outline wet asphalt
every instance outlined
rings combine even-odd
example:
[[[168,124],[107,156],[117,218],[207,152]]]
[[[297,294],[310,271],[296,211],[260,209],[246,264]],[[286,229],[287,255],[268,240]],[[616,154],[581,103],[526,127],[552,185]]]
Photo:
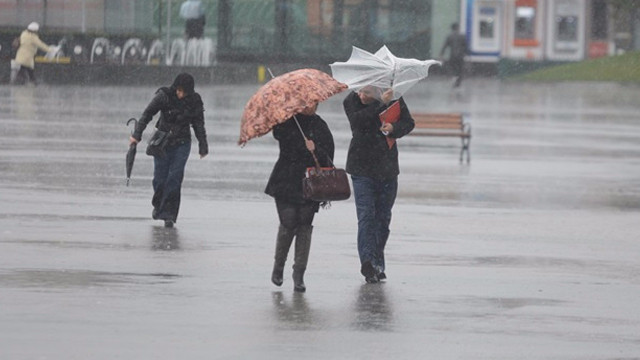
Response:
[[[262,193],[277,154],[277,144],[270,135],[250,141],[243,149],[236,145],[243,105],[259,85],[196,87],[203,97],[211,155],[200,161],[194,145],[185,176],[180,217],[174,229],[166,229],[150,218],[152,160],[139,149],[130,186],[125,187],[124,166],[128,132],[125,121],[141,114],[156,87],[74,87],[70,86],[0,87],[0,359],[283,359],[301,357],[312,359],[630,359],[640,357],[640,317],[636,309],[640,291],[640,90],[637,86],[603,83],[523,84],[471,78],[456,90],[447,79],[431,78],[410,90],[405,99],[412,112],[462,112],[472,128],[471,164],[458,164],[459,139],[409,136],[399,140],[401,172],[387,251],[387,282],[366,285],[360,275],[355,243],[357,228],[353,199],[336,203],[316,216],[310,261],[305,278],[307,293],[293,293],[288,262],[284,286],[277,288],[269,282],[278,221],[273,200]],[[318,113],[328,122],[336,142],[336,166],[344,166],[351,133],[338,95],[319,106]]]

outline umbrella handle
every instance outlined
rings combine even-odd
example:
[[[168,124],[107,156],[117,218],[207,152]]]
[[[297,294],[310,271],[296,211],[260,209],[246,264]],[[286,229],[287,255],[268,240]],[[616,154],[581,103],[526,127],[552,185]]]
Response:
[[[134,124],[134,130],[131,132],[132,136],[134,131],[135,131],[135,127],[137,127],[137,119],[135,118],[131,118],[126,122],[126,126],[130,126],[129,125],[133,120]]]
[[[308,139],[305,134],[300,125],[296,116],[294,114],[293,118],[301,134],[305,141],[305,143]],[[319,171],[321,166],[320,165],[316,155],[314,151],[309,150],[312,155],[313,158],[316,165],[316,169]]]

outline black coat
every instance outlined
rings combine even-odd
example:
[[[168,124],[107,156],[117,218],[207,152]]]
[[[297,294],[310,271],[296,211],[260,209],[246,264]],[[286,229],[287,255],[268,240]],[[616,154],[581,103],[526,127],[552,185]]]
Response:
[[[447,37],[443,46],[441,50],[440,56],[443,56],[447,48],[450,48],[449,60],[463,60],[468,51],[467,44],[466,36],[457,32],[451,32]]]
[[[366,105],[361,102],[356,92],[353,92],[347,96],[343,102],[344,109],[350,123],[352,135],[347,157],[346,170],[351,175],[370,177],[379,180],[383,180],[393,178],[399,174],[398,154],[397,143],[389,150],[385,135],[379,130],[382,125],[378,115],[388,107],[378,101]],[[400,97],[401,114],[399,120],[393,124],[394,130],[388,135],[393,138],[400,138],[412,131],[415,125],[404,100]]]
[[[305,201],[302,196],[302,181],[308,167],[314,167],[315,163],[311,154],[307,149],[303,138],[293,118],[273,127],[273,137],[279,141],[280,152],[279,157],[274,167],[265,190],[265,193],[275,198],[295,203],[304,203]],[[316,150],[315,152],[321,166],[330,166],[333,160],[334,152],[334,144],[333,137],[325,121],[318,115],[309,116],[298,114],[296,116],[306,136],[315,143]]]
[[[135,130],[132,136],[139,141],[145,128],[155,115],[160,111],[161,114],[156,126],[159,130],[168,131],[172,131],[168,145],[170,146],[191,141],[191,133],[189,127],[192,126],[199,145],[199,154],[204,155],[208,154],[208,145],[205,127],[204,126],[204,114],[203,103],[199,94],[194,92],[186,96],[182,99],[178,99],[174,88],[170,87],[163,87],[158,90],[153,98],[144,111],[138,122]]]

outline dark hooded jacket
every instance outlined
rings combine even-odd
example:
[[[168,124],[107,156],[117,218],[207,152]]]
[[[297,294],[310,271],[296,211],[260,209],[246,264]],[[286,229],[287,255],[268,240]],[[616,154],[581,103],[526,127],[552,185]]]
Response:
[[[192,76],[188,74],[180,74],[176,78],[173,84],[169,87],[163,87],[157,90],[156,94],[142,114],[132,135],[136,140],[140,141],[144,130],[155,115],[160,112],[160,116],[155,126],[159,130],[172,132],[169,138],[168,146],[173,146],[191,141],[191,133],[189,127],[193,127],[195,135],[199,144],[199,154],[204,155],[208,154],[208,145],[206,131],[204,125],[204,111],[202,99],[199,94],[194,91],[194,81]],[[179,86],[185,91],[185,97],[182,99],[177,99],[176,90]]]
[[[305,201],[302,196],[302,181],[308,167],[314,167],[315,163],[311,154],[307,149],[301,133],[293,119],[289,119],[285,122],[274,127],[273,132],[274,138],[279,141],[280,153],[265,190],[265,193],[275,198],[284,200],[294,203],[304,203]],[[315,152],[321,166],[326,167],[332,164],[334,153],[334,143],[332,135],[325,121],[319,115],[306,115],[298,114],[296,116],[301,127],[307,137],[314,142],[316,150]]]
[[[352,91],[343,102],[344,109],[349,121],[352,133],[352,139],[349,146],[346,169],[349,174],[359,176],[364,176],[380,180],[391,179],[399,174],[398,154],[397,143],[389,149],[385,135],[379,130],[382,125],[378,115],[388,107],[379,101],[366,105],[362,103],[357,93]],[[393,138],[400,138],[412,131],[415,125],[404,100],[400,98],[401,115],[398,121],[393,124],[394,130],[388,135]]]

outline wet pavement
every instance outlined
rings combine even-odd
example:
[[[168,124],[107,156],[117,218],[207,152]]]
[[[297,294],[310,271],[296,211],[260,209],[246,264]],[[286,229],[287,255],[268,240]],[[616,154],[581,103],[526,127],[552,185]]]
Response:
[[[138,116],[156,90],[152,87],[0,87],[0,359],[275,359],[301,357],[312,359],[630,359],[640,357],[640,316],[636,308],[640,292],[640,88],[613,84],[520,84],[473,78],[452,92],[450,82],[436,78],[417,85],[405,98],[412,112],[463,112],[472,125],[471,165],[458,164],[459,141],[451,138],[406,137],[399,141],[401,167],[400,186],[387,253],[388,281],[381,284],[365,284],[360,275],[355,245],[356,225],[353,199],[336,203],[316,216],[305,294],[293,294],[289,269],[281,289],[269,281],[278,222],[273,201],[262,192],[277,155],[277,143],[269,136],[253,140],[243,148],[236,146],[242,107],[257,85],[198,87],[204,100],[211,155],[200,161],[194,145],[185,178],[180,218],[175,229],[165,229],[150,219],[152,161],[139,149],[130,187],[125,187],[124,158],[127,148],[126,119]],[[320,105],[318,112],[328,122],[336,141],[336,165],[344,166],[350,134],[339,95]]]

